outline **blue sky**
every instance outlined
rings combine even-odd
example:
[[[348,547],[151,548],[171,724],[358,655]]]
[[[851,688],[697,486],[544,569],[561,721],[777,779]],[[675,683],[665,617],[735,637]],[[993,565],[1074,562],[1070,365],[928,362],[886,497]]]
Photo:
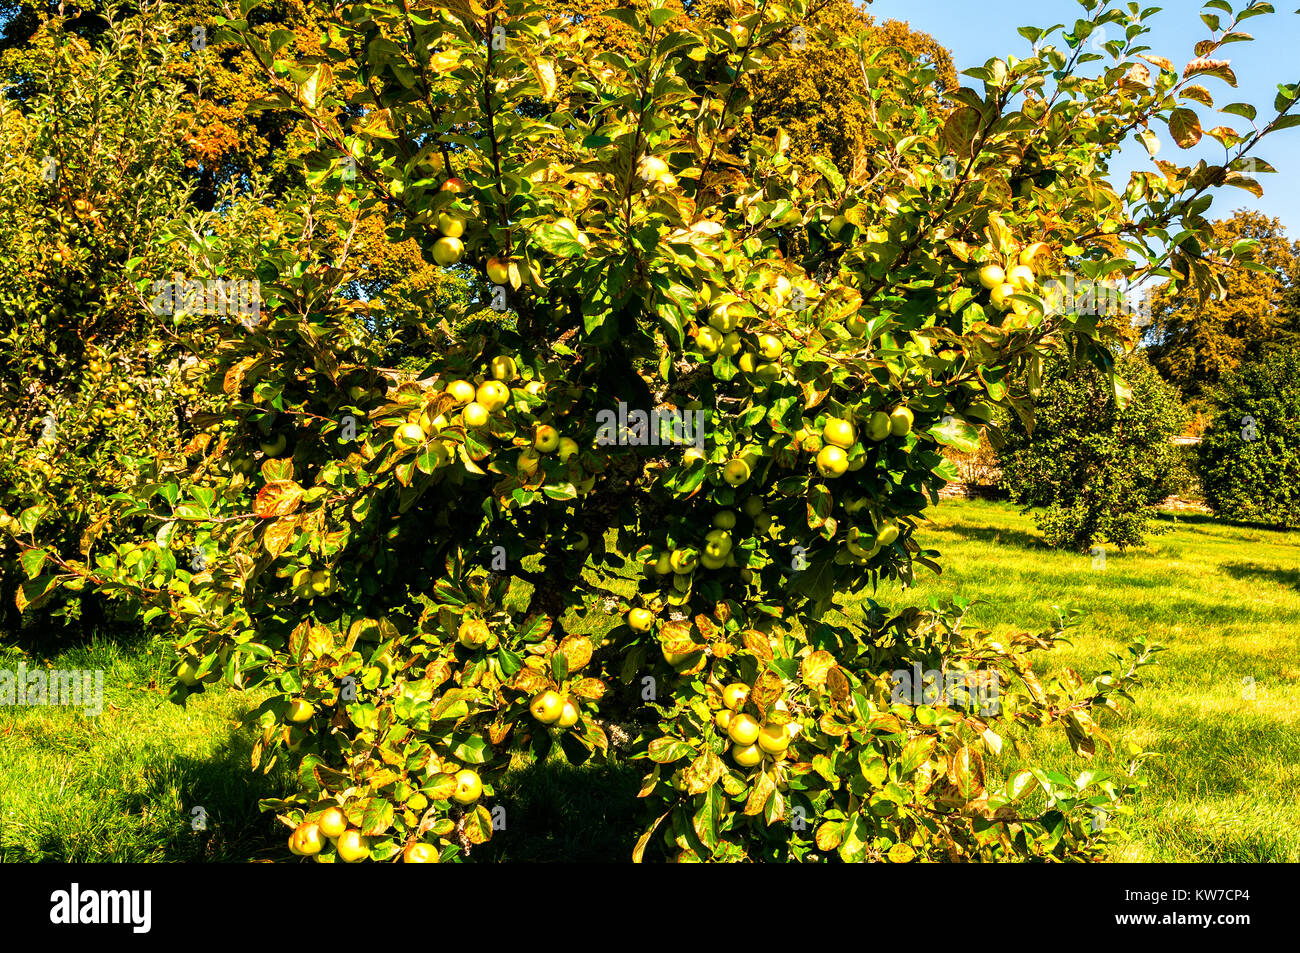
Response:
[[[1028,56],[1032,45],[1016,32],[1019,26],[1047,27],[1059,23],[1071,24],[1085,14],[1076,0],[876,0],[866,9],[879,20],[898,19],[932,35],[952,51],[958,70],[981,64],[991,57]],[[1300,15],[1295,14],[1297,0],[1273,0],[1278,13],[1249,19],[1242,26],[1256,41],[1228,44],[1218,55],[1230,59],[1239,84],[1235,90],[1220,80],[1201,78],[1220,106],[1233,102],[1249,102],[1257,107],[1259,125],[1269,121],[1278,84],[1300,82]],[[1300,240],[1300,126],[1267,137],[1256,152],[1275,167],[1278,173],[1258,176],[1266,194],[1260,199],[1237,187],[1220,190],[1209,215],[1226,218],[1235,208],[1251,208],[1282,220],[1292,240]],[[1192,58],[1195,42],[1211,35],[1200,19],[1201,4],[1192,0],[1169,0],[1149,22],[1153,29],[1144,39],[1152,52],[1172,59],[1180,67]],[[1184,156],[1222,162],[1223,147],[1206,135],[1203,145],[1187,152],[1177,149],[1162,125],[1155,129],[1161,138],[1160,158]],[[1153,167],[1144,147],[1132,140],[1113,166],[1118,183],[1126,182],[1130,170]],[[1206,129],[1222,124],[1247,132],[1247,120],[1194,104]],[[1247,6],[1246,0],[1232,0],[1234,10]],[[1094,70],[1104,65],[1100,61],[1087,65]],[[1229,22],[1225,13],[1220,15],[1225,26]]]

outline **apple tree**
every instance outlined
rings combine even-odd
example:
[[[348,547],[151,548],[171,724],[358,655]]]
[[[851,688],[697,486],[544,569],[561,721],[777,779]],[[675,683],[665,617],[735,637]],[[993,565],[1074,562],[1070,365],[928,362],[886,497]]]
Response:
[[[998,407],[1028,418],[1044,360],[1057,352],[1097,366],[1115,386],[1112,330],[1072,308],[1047,309],[1038,291],[1050,276],[1151,275],[1204,286],[1210,190],[1243,184],[1242,159],[1266,130],[1289,123],[1295,87],[1279,96],[1280,119],[1253,133],[1214,130],[1231,148],[1224,165],[1162,163],[1117,191],[1105,164],[1124,139],[1167,126],[1181,145],[1198,136],[1210,80],[1235,81],[1216,51],[1264,2],[1225,17],[1184,70],[1142,46],[1143,16],[1092,1],[1070,29],[1026,30],[1035,54],[986,62],[950,91],[850,37],[829,37],[860,59],[874,158],[868,178],[816,157],[811,175],[790,162],[788,134],[738,135],[750,106],[745,78],[779,66],[817,5],[794,0],[735,5],[725,26],[653,2],[610,10],[639,39],[632,51],[607,49],[528,2],[422,4],[399,0],[341,6],[330,16],[320,58],[292,57],[246,30],[253,0],[243,0],[224,25],[248,44],[273,91],[259,106],[305,117],[316,140],[301,162],[305,186],[278,227],[202,237],[203,260],[260,278],[266,319],[217,327],[207,392],[224,410],[200,465],[224,476],[203,492],[166,477],[143,484],[121,516],[190,531],[213,555],[203,571],[159,569],[144,583],[127,569],[157,554],[148,535],[83,570],[178,635],[178,698],[215,681],[273,689],[258,715],[257,764],[289,759],[299,768],[300,792],[267,805],[291,827],[290,850],[325,861],[459,859],[500,830],[509,810],[494,795],[514,758],[628,759],[645,764],[643,830],[627,832],[631,855],[689,860],[1089,859],[1106,848],[1091,812],[1125,793],[1141,755],[1126,753],[1076,776],[1014,763],[1004,738],[1054,727],[1083,759],[1113,745],[1105,725],[1155,651],[1140,638],[1092,680],[1065,668],[1043,680],[1034,667],[1067,626],[996,639],[965,621],[963,607],[892,612],[868,597],[876,582],[940,567],[915,534],[954,470],[944,448],[970,450]],[[428,363],[409,374],[390,369],[342,289],[355,279],[350,223],[379,212],[393,240],[417,240],[442,267],[479,276],[508,320],[464,323],[458,313],[404,315],[403,334]],[[891,96],[873,92],[888,68]]]

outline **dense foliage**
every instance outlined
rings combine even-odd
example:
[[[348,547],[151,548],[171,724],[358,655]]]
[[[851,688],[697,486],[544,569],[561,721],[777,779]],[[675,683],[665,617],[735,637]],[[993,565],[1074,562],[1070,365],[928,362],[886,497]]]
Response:
[[[1006,443],[1000,455],[1004,486],[1020,504],[1042,508],[1034,516],[1049,545],[1085,552],[1102,539],[1122,549],[1142,544],[1145,535],[1153,531],[1154,506],[1181,485],[1182,458],[1170,439],[1181,432],[1187,418],[1174,388],[1164,382],[1140,353],[1121,359],[1119,367],[1131,395],[1122,407],[1105,377],[1093,368],[1071,366],[1062,361],[1052,361],[1044,375],[1041,393],[1036,400],[1032,433],[1018,417],[1009,422]]]
[[[1219,410],[1199,447],[1200,475],[1207,501],[1219,515],[1289,527],[1300,526],[1300,355],[1295,350],[1279,348],[1227,377],[1215,395]]]
[[[684,10],[648,3],[607,13],[629,28],[617,50],[531,1],[346,4],[323,14],[319,53],[256,17],[255,0],[242,0],[212,43],[239,43],[266,94],[252,105],[306,134],[291,151],[292,188],[231,181],[207,211],[181,210],[168,228],[186,280],[258,289],[254,314],[174,313],[171,332],[203,381],[202,409],[180,408],[193,440],[155,443],[113,505],[107,549],[68,554],[48,506],[3,514],[32,592],[88,585],[176,637],[176,700],[218,684],[271,690],[257,713],[256,766],[290,761],[301,781],[294,797],[265,804],[293,829],[290,850],[326,861],[459,859],[501,829],[509,808],[493,797],[515,759],[629,760],[645,764],[642,829],[627,836],[631,855],[689,860],[1090,859],[1106,847],[1091,813],[1132,789],[1139,754],[1116,773],[1000,769],[1003,738],[1054,725],[1083,759],[1110,742],[1103,727],[1152,655],[1139,634],[1091,681],[1068,669],[1040,679],[1034,665],[1067,628],[994,637],[965,623],[962,607],[894,614],[873,603],[863,626],[829,614],[877,581],[938,564],[913,536],[924,511],[955,473],[944,449],[971,450],[998,408],[1028,422],[1045,363],[1061,353],[1116,392],[1114,329],[1076,308],[1047,309],[1039,290],[1048,277],[1160,276],[1178,285],[1210,285],[1208,199],[1216,185],[1242,183],[1241,165],[1266,130],[1236,139],[1223,166],[1166,164],[1119,193],[1106,182],[1106,160],[1126,137],[1158,121],[1188,145],[1207,77],[1236,83],[1216,52],[1263,3],[1212,29],[1184,70],[1141,46],[1143,16],[1098,6],[1070,29],[1023,30],[1038,47],[1030,59],[991,60],[949,89],[932,66],[862,37],[821,33],[819,7],[799,1]],[[796,161],[789,132],[751,121],[763,81],[799,57],[796,28],[857,64],[865,83],[843,90],[859,107],[871,175],[816,153]],[[367,234],[405,245],[472,290],[383,311],[360,294],[374,260],[358,247]],[[1126,36],[1090,53],[1093,32],[1122,22]],[[1288,124],[1297,89],[1285,87],[1271,129]]]

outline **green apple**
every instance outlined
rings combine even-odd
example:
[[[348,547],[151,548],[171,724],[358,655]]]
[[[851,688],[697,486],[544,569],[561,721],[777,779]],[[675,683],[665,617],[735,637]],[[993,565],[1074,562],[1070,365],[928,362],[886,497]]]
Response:
[[[719,731],[726,732],[728,728],[730,721],[734,714],[730,709],[722,709],[715,714],[714,719],[714,725]]]
[[[445,236],[438,239],[433,245],[431,253],[433,258],[438,265],[445,267],[455,264],[460,261],[464,253],[464,244],[459,238]]]
[[[671,560],[671,555],[665,551],[659,555],[653,564],[653,568],[654,572],[661,576],[669,575],[672,571]]]
[[[738,458],[734,458],[725,465],[722,474],[725,481],[732,486],[737,486],[747,481],[751,474],[751,468],[745,460]]]
[[[322,833],[331,838],[337,838],[348,828],[348,822],[346,816],[339,807],[330,807],[319,817],[317,822]]]
[[[466,768],[459,771],[455,776],[456,787],[451,799],[462,805],[468,805],[478,800],[482,793],[482,784],[479,775],[471,769]]]
[[[449,209],[439,214],[437,223],[439,231],[445,236],[452,238],[460,238],[465,233],[467,218],[466,214],[456,209]]]
[[[274,440],[264,441],[260,443],[259,447],[262,453],[268,457],[276,457],[284,451],[287,445],[287,437],[282,433],[277,435]]]
[[[1006,274],[1004,270],[1001,266],[994,264],[988,264],[981,268],[979,274],[979,281],[984,288],[991,290],[996,288],[1003,284],[1006,280]]]
[[[514,380],[518,375],[518,369],[516,361],[510,355],[497,355],[490,361],[489,368],[492,376],[495,380],[503,382]]]
[[[743,346],[743,342],[738,332],[732,331],[724,336],[719,352],[725,356],[732,357],[739,353]]]
[[[566,729],[574,726],[580,718],[580,711],[578,707],[571,698],[566,697],[560,717],[556,722],[556,726],[562,729]]]
[[[760,734],[760,725],[752,716],[742,713],[734,716],[730,721],[728,728],[728,735],[731,741],[740,746],[752,745],[758,738]]]
[[[724,338],[722,334],[712,327],[707,326],[699,329],[695,336],[697,346],[704,356],[711,356],[717,353],[723,345]]]
[[[750,692],[749,686],[743,683],[735,682],[725,686],[722,693],[722,700],[725,707],[730,710],[736,711],[743,707],[747,700]]]
[[[1003,284],[991,290],[990,297],[990,301],[993,307],[999,311],[1006,311],[1010,305],[1011,296],[1015,294],[1016,290],[1011,284]]]
[[[700,565],[706,569],[714,571],[724,568],[728,565],[728,557],[715,555],[705,552],[700,557]]]
[[[476,649],[488,642],[490,631],[484,620],[473,618],[466,618],[460,624],[457,631],[457,640],[463,646],[470,649]]]
[[[876,411],[869,417],[867,428],[867,437],[874,442],[880,442],[889,436],[891,428],[891,416],[883,411]]]
[[[485,426],[490,418],[490,414],[486,407],[476,401],[471,401],[464,409],[462,413],[462,419],[466,427],[476,429]]]
[[[349,829],[339,836],[336,846],[339,857],[346,863],[354,863],[364,859],[369,855],[369,843],[368,838],[362,836],[358,829]]]
[[[474,386],[471,382],[464,380],[457,380],[450,383],[446,389],[446,393],[455,399],[458,405],[466,405],[475,399],[476,390]]]
[[[704,550],[705,554],[715,559],[724,559],[731,552],[733,544],[730,534],[724,529],[714,529],[706,534]]]
[[[738,765],[745,768],[751,768],[757,766],[762,760],[762,751],[755,743],[743,746],[737,744],[732,746],[731,753],[733,758]]]
[[[632,608],[627,615],[627,623],[632,630],[640,633],[644,633],[650,631],[654,623],[654,614],[649,610],[642,608]]]
[[[822,437],[828,443],[846,449],[852,446],[856,439],[854,427],[849,421],[832,417],[827,420],[822,429]]]
[[[508,403],[510,396],[509,388],[503,383],[498,380],[490,380],[480,385],[476,393],[476,401],[490,413],[502,408]]]
[[[489,281],[495,285],[505,285],[509,279],[509,261],[495,257],[489,259],[486,263],[486,273]]]
[[[541,453],[551,453],[558,449],[560,442],[560,436],[558,432],[553,426],[542,424],[535,427],[533,447]]]
[[[832,445],[824,447],[818,454],[816,459],[817,469],[822,476],[830,478],[842,476],[848,469],[848,459],[844,450],[840,447]]]
[[[293,837],[297,853],[303,856],[314,856],[320,853],[324,846],[324,839],[319,825],[314,822],[304,822],[295,831]]]
[[[758,346],[760,355],[768,361],[775,361],[779,359],[784,352],[785,348],[779,338],[771,334],[763,334],[758,339]]]
[[[560,461],[566,461],[575,454],[579,452],[580,448],[577,442],[571,438],[567,437],[561,437],[558,444],[557,455]]]
[[[422,427],[417,423],[407,423],[398,428],[394,437],[394,443],[399,449],[408,450],[421,445],[424,441],[426,436]]]
[[[774,755],[785,751],[789,746],[790,738],[785,725],[768,724],[762,727],[757,740],[758,745],[763,752]]]
[[[756,495],[750,495],[742,504],[741,508],[744,515],[753,519],[763,512],[764,508],[764,504],[762,498]]]
[[[905,436],[910,433],[914,422],[914,415],[910,409],[900,405],[892,411],[889,418],[890,422],[890,432],[893,436],[900,437]]]
[[[519,453],[517,460],[516,467],[518,473],[526,477],[532,477],[536,475],[540,466],[541,456],[536,450],[530,449],[525,449]]]
[[[1015,265],[1007,275],[1007,282],[1014,287],[1017,291],[1024,292],[1032,291],[1036,285],[1036,277],[1033,270],[1025,265]]]
[[[712,517],[712,526],[718,529],[725,530],[731,530],[737,525],[737,514],[732,510],[721,510]]]
[[[534,719],[543,724],[548,725],[553,724],[562,716],[565,699],[557,692],[550,688],[536,694],[530,702],[529,709]]]
[[[876,537],[880,546],[885,546],[890,545],[898,539],[900,532],[898,524],[894,522],[890,522],[880,529]]]
[[[291,701],[286,716],[287,721],[294,724],[301,724],[310,721],[314,714],[314,709],[311,704],[300,698],[296,698]]]
[[[186,658],[181,661],[177,671],[177,679],[187,686],[192,686],[198,683],[197,671],[198,669],[198,663],[196,659],[190,658]]]
[[[413,842],[405,847],[402,855],[404,863],[438,863],[438,855],[436,851],[431,845],[421,842]]]
[[[670,565],[674,573],[682,575],[688,574],[693,571],[698,563],[698,555],[694,550],[686,549],[675,549],[670,556]]]
[[[708,324],[714,329],[725,334],[735,331],[739,324],[739,319],[729,302],[721,302],[713,307],[708,318]]]

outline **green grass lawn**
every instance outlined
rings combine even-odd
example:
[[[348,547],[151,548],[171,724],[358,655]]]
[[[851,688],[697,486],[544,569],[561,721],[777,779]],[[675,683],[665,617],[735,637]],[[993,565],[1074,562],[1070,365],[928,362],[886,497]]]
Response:
[[[1300,862],[1300,537],[1195,517],[1183,519],[1141,551],[1107,552],[1104,568],[1093,568],[1093,558],[1053,552],[1039,545],[1031,518],[1004,504],[947,501],[935,510],[921,541],[943,553],[941,578],[923,572],[912,589],[883,585],[876,600],[892,608],[958,596],[987,601],[971,608],[967,620],[996,631],[1047,628],[1059,607],[1084,609],[1086,620],[1047,664],[1071,666],[1087,678],[1108,667],[1107,650],[1120,649],[1139,631],[1167,648],[1137,695],[1138,705],[1105,726],[1116,742],[1132,739],[1156,753],[1116,860]],[[101,641],[47,658],[0,648],[0,668],[48,663],[58,669],[105,669],[106,711],[93,718],[62,708],[0,709],[0,860],[248,860],[282,856],[284,836],[273,819],[258,814],[257,799],[287,790],[284,775],[253,776],[248,769],[250,739],[237,722],[260,699],[210,690],[181,709],[167,701],[164,649],[147,643],[130,647]],[[484,859],[624,859],[639,772],[624,766],[580,770],[552,764],[519,772],[506,781],[511,825],[531,836],[494,839]],[[1028,760],[1076,773],[1083,765],[1056,734],[1038,734]],[[207,830],[193,831],[190,814],[197,805],[207,811]]]

